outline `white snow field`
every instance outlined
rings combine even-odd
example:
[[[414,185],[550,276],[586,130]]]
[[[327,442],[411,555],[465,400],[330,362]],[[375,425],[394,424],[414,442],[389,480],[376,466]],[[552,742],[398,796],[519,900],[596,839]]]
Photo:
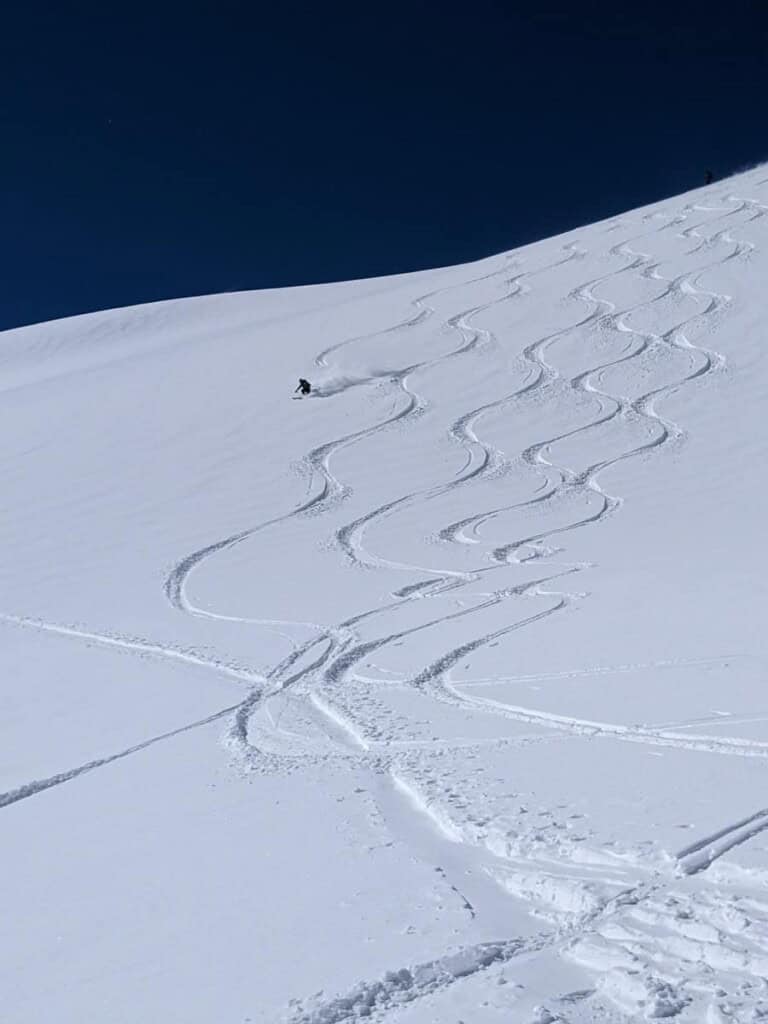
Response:
[[[335,1024],[363,1019],[398,1024],[580,1024],[664,1018],[710,1024],[768,1019],[768,689],[766,685],[766,400],[768,396],[768,169],[758,168],[722,183],[471,265],[377,280],[158,303],[5,332],[0,338],[1,600],[0,826],[1,830],[0,1019],[8,1024]],[[300,374],[315,385],[309,399],[290,397]]]

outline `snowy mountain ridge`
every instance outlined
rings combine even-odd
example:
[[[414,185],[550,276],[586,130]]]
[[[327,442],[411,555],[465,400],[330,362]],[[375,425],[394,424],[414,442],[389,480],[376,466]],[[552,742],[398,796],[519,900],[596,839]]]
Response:
[[[385,279],[155,303],[6,332],[0,337],[4,477],[2,634],[6,687],[0,803],[5,827],[3,998],[11,1022],[76,1021],[278,1021],[329,1024],[355,1020],[496,1022],[753,1021],[768,1017],[768,818],[762,786],[768,753],[764,688],[764,408],[768,379],[763,342],[768,176],[763,169],[478,263]],[[291,401],[297,376],[312,380],[311,395]]]

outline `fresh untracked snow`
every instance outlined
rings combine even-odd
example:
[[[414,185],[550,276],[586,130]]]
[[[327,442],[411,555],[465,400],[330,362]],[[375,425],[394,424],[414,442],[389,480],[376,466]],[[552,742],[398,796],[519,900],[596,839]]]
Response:
[[[160,303],[8,331],[0,337],[2,602],[0,1017],[11,1024],[272,1024],[336,1024],[364,1019],[402,1024],[580,1024],[664,1018],[711,1024],[768,1020],[768,701],[766,685],[766,402],[768,387],[768,170],[760,168],[716,185],[472,265],[377,280]],[[313,382],[310,397],[291,397],[299,375]]]

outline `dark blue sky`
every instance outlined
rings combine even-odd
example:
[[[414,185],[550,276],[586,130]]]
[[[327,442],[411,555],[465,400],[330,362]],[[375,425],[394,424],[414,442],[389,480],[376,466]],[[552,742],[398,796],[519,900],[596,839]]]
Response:
[[[706,167],[721,176],[768,156],[768,2],[736,0],[727,3],[515,2],[304,4],[223,3],[104,4],[47,2],[6,5],[0,24],[0,209],[4,234],[0,283],[0,328],[103,308],[185,295],[369,276],[470,260],[701,184]]]

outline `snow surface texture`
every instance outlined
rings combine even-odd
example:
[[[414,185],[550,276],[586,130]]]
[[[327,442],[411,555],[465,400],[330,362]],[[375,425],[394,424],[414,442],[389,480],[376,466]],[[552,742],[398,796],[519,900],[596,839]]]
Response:
[[[387,279],[153,304],[10,331],[0,338],[2,505],[2,915],[0,929],[2,1019],[17,1024],[160,1021],[164,1024],[426,1022],[757,1021],[768,1017],[768,704],[765,697],[765,455],[768,177],[765,169],[477,264]],[[315,385],[310,398],[290,400],[299,374]]]

